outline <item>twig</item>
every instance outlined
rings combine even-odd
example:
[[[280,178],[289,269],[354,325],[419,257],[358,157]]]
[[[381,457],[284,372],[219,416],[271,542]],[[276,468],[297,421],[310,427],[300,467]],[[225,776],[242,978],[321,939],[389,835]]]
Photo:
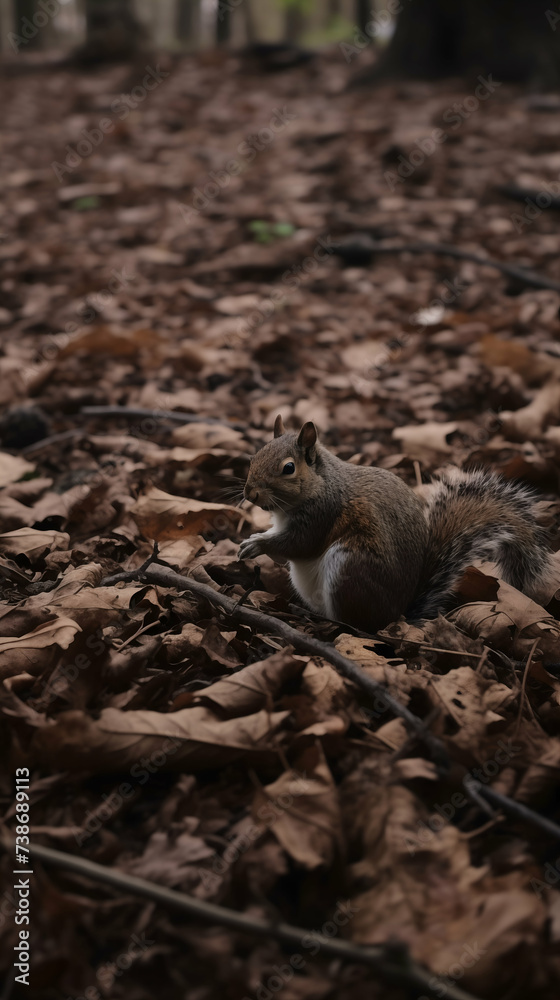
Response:
[[[534,641],[528,656],[523,675],[520,696],[520,700],[518,714],[513,739],[517,738],[521,726],[528,674],[532,663],[533,657],[539,641],[538,637]],[[534,718],[531,706],[528,701],[528,706],[533,717]]]
[[[159,554],[159,541],[154,541],[152,553],[150,555],[140,567],[139,567],[137,572],[141,574],[145,572],[151,565],[157,562]]]
[[[476,780],[472,779],[471,775],[467,775],[463,780],[463,784],[469,798],[487,815],[492,819],[496,819],[497,814],[495,812],[488,803],[484,800],[480,794],[480,787]]]
[[[485,798],[493,805],[500,808],[503,812],[539,828],[556,839],[560,842],[560,826],[547,818],[542,816],[526,806],[482,784],[468,775],[464,780],[464,786],[468,793],[472,791],[475,795]]]
[[[187,590],[195,593],[221,608],[228,614],[258,630],[279,636],[298,651],[325,658],[344,676],[358,686],[374,700],[381,700],[394,714],[403,719],[409,730],[413,731],[429,750],[443,774],[449,768],[449,759],[443,743],[430,732],[422,720],[391,695],[382,684],[369,677],[359,665],[336,650],[332,644],[324,642],[294,628],[280,619],[248,607],[240,606],[233,599],[190,577],[186,577],[160,565],[154,565],[147,572],[140,574],[145,582],[183,591]],[[101,584],[108,586],[121,581],[139,579],[139,570],[117,574],[104,579]]]
[[[29,445],[20,450],[22,455],[29,454],[40,450],[51,445],[71,439],[77,436],[82,436],[84,433],[83,429],[74,428],[69,430],[51,435]]]
[[[432,253],[457,259],[470,261],[479,265],[492,268],[530,287],[553,290],[560,293],[560,283],[529,270],[513,265],[487,258],[475,253],[446,244],[423,242],[408,244],[387,244],[373,240],[365,239],[360,236],[360,248],[363,252],[392,254],[409,253],[415,254]],[[345,243],[332,244],[334,252],[345,252]],[[352,245],[349,240],[348,247]]]
[[[81,415],[95,417],[121,417],[131,419],[150,419],[156,421],[165,420],[181,424],[194,423],[198,422],[222,425],[241,431],[246,431],[246,426],[236,423],[232,423],[215,418],[184,413],[178,411],[154,410],[144,408],[112,406],[88,406],[80,408]]]
[[[547,205],[541,207],[537,201],[537,206],[542,211],[546,211],[547,209],[560,210],[560,197],[551,195],[545,190],[540,190],[529,188],[520,187],[516,185],[501,185],[496,189],[500,194],[507,198],[525,203],[528,199],[533,201],[544,194],[549,200]]]
[[[504,820],[505,818],[502,814],[498,814],[481,826],[473,830],[464,832],[459,830],[459,835],[460,839],[467,841],[483,834]]]
[[[479,673],[481,670],[487,659],[489,649],[488,647],[484,647],[483,651],[479,659],[479,661],[475,669],[475,673]]]
[[[214,904],[70,854],[34,844],[31,848],[31,857],[51,866],[60,867],[134,895],[150,899],[157,903],[173,908],[199,920],[228,927],[236,931],[274,939],[286,945],[304,947],[303,942],[312,936],[313,943],[327,955],[349,962],[362,964],[374,969],[387,982],[436,997],[445,996],[452,1000],[477,1000],[473,996],[425,971],[412,961],[401,944],[396,962],[393,947],[358,945],[343,939],[335,940],[311,930],[284,923],[274,923]],[[13,849],[13,844],[1,839],[0,844],[7,852]]]
[[[418,639],[419,651],[431,651],[443,653],[450,655],[456,655],[471,658],[480,659],[480,653],[470,653],[466,651],[448,649],[441,647],[436,647],[424,644],[421,640]],[[416,640],[410,640],[406,639],[406,642],[413,642]]]

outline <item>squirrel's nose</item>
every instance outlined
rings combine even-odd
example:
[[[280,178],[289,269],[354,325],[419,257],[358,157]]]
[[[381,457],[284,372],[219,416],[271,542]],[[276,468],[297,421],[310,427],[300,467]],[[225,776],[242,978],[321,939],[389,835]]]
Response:
[[[255,489],[247,488],[246,486],[245,491],[245,496],[247,500],[248,500],[252,503],[256,503],[259,496],[259,492]]]

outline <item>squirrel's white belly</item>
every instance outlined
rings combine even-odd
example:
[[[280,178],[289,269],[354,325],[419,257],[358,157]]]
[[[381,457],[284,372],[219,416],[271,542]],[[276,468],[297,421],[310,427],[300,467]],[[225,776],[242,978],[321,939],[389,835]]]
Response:
[[[332,595],[336,587],[337,578],[347,555],[339,543],[334,543],[319,557],[314,559],[296,560],[290,562],[290,577],[293,585],[304,602],[313,610],[330,618],[334,617]]]

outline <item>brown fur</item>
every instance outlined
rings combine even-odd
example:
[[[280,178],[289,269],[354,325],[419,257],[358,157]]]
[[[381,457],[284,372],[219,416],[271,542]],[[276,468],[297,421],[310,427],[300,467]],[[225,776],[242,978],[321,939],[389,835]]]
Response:
[[[449,607],[458,580],[471,561],[481,558],[497,561],[504,579],[529,594],[537,591],[550,567],[550,553],[543,530],[535,523],[533,495],[523,487],[508,483],[489,473],[464,473],[453,469],[434,484],[427,505],[423,506],[413,491],[390,471],[344,463],[318,443],[316,427],[308,421],[297,435],[284,430],[281,418],[275,419],[275,438],[253,457],[245,487],[245,498],[272,512],[276,527],[242,542],[239,558],[250,558],[262,553],[290,562],[292,580],[302,599],[318,612],[372,633],[406,612],[414,619],[433,616]]]
[[[252,460],[245,488],[246,498],[278,516],[279,530],[253,536],[241,546],[241,558],[262,553],[297,564],[302,561],[317,559],[335,544],[338,552],[349,557],[333,584],[328,605],[331,616],[370,631],[399,615],[415,593],[422,569],[427,531],[422,505],[410,488],[395,475],[385,470],[352,465],[339,459],[318,443],[314,424],[305,424],[299,434],[283,433],[258,452]],[[295,473],[283,476],[282,470],[287,460],[294,461]],[[326,603],[317,597],[312,606],[320,608]]]

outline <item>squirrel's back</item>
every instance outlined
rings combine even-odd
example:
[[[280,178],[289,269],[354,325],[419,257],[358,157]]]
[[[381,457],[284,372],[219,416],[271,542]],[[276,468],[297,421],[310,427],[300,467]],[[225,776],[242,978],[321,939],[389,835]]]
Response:
[[[502,579],[537,601],[549,574],[551,553],[547,531],[537,521],[537,498],[530,488],[503,479],[494,473],[485,471],[465,472],[451,468],[431,485],[427,503],[428,541],[422,579],[417,595],[407,610],[407,618],[412,621],[433,617],[448,610],[457,584],[468,565],[477,560],[491,561],[497,564]]]

